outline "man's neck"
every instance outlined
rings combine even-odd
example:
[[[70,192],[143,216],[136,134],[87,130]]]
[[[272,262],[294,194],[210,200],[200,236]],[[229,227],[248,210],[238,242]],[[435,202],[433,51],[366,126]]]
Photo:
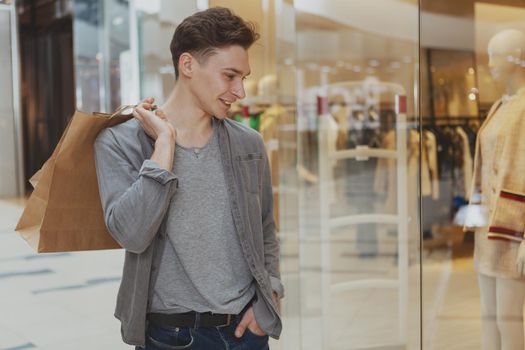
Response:
[[[168,98],[160,108],[164,111],[169,121],[175,128],[177,132],[177,143],[190,147],[199,147],[205,145],[212,132],[212,121],[211,116],[205,113],[202,109],[198,108],[197,102],[188,90],[180,86],[176,85]]]

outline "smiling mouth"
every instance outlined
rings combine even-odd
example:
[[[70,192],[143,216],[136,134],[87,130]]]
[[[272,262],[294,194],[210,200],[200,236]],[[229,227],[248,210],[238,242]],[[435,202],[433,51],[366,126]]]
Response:
[[[229,108],[233,102],[232,101],[228,101],[223,99],[219,99],[225,106]]]

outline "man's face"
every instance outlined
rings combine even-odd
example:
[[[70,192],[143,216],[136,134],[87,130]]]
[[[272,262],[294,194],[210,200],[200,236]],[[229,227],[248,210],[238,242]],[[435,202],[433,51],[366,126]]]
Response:
[[[193,94],[196,98],[199,106],[204,112],[222,119],[227,117],[231,104],[237,100],[245,98],[245,93],[243,83],[246,76],[250,74],[250,68],[247,50],[237,45],[216,49],[215,53],[203,60],[201,64],[197,63],[190,84]]]

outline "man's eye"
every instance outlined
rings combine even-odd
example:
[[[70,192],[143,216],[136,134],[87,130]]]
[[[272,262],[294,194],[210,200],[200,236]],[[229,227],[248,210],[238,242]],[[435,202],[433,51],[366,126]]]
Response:
[[[228,80],[232,81],[233,79],[234,81],[235,75],[226,75],[227,79],[228,77]]]

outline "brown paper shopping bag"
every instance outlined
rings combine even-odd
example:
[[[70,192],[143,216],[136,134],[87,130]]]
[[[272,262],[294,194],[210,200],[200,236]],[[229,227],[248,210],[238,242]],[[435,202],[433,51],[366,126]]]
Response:
[[[100,131],[131,119],[132,105],[119,108],[114,114],[75,112],[51,156],[42,167],[30,180],[34,190],[16,227],[16,231],[38,252],[56,252],[107,249],[120,248],[119,244],[108,233],[104,220],[97,180],[94,155],[94,142]]]

